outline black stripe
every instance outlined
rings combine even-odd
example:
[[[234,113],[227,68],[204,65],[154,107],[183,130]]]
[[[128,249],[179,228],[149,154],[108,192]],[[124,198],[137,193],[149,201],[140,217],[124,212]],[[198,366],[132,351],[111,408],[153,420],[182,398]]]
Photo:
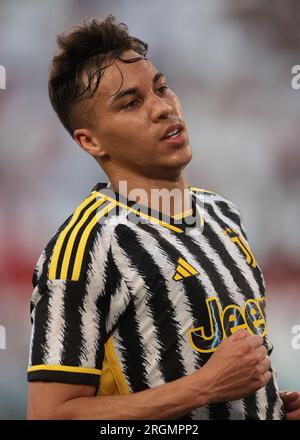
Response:
[[[82,320],[83,303],[87,294],[86,287],[88,281],[89,269],[91,265],[91,258],[93,254],[93,248],[97,239],[101,239],[101,234],[106,229],[97,223],[97,227],[92,235],[92,240],[89,244],[89,250],[86,254],[85,263],[83,267],[81,280],[77,281],[66,281],[66,288],[64,300],[65,304],[65,331],[63,344],[64,348],[61,362],[63,365],[80,366],[80,357],[84,357],[88,354],[84,352],[84,344],[81,324]],[[87,341],[97,345],[96,360],[97,365],[95,367],[101,369],[104,356],[104,345],[108,338],[105,325],[109,310],[110,294],[110,290],[106,280],[109,276],[109,272],[110,268],[106,266],[105,275],[105,285],[103,291],[99,293],[95,306],[96,317],[99,327],[99,333],[97,337],[98,341]]]
[[[223,201],[215,201],[215,203],[219,208],[224,216],[228,218],[238,225],[246,239],[248,240],[247,237],[246,233],[242,225],[241,218],[236,207],[233,208],[232,206]],[[235,209],[236,213],[232,211]]]
[[[77,373],[60,371],[50,370],[36,370],[38,371],[27,372],[27,380],[30,382],[40,381],[47,382],[56,382],[61,383],[76,384],[91,385],[98,386],[99,382],[99,375],[95,374]]]
[[[145,365],[147,361],[147,355],[139,329],[135,305],[132,300],[127,308],[126,312],[120,320],[118,324],[118,329],[121,340],[121,344],[123,347],[122,352],[124,359],[125,374],[129,381],[133,392],[141,391],[149,387]],[[122,240],[118,239],[118,244],[122,247]],[[121,233],[123,238],[124,235],[123,230]],[[128,253],[128,248],[126,245],[126,250]],[[116,234],[117,240],[118,238],[118,234]],[[130,260],[130,255],[127,256]],[[132,291],[132,298],[134,298]]]
[[[130,383],[130,386],[133,392],[143,391],[149,387],[147,380],[147,376],[145,368],[145,364],[147,360],[146,354],[143,345],[138,326],[136,312],[133,302],[130,302],[128,306],[127,305],[126,315],[124,314],[119,321],[118,325],[118,329],[122,347],[123,347],[122,352],[124,359],[124,364],[125,370],[124,372]]]
[[[213,248],[218,250],[219,257],[220,257],[224,266],[230,271],[235,282],[241,293],[245,299],[256,298],[255,294],[252,290],[244,275],[241,273],[239,268],[233,257],[229,254],[224,244],[208,223],[206,221],[205,226],[207,233],[207,237],[210,243]],[[210,215],[219,225],[222,229],[224,229],[228,226],[219,218],[215,212],[213,207],[206,205],[206,207]],[[223,230],[219,232],[223,235]],[[255,293],[260,294],[259,290]]]
[[[217,205],[220,209],[223,215],[231,220],[239,226],[247,242],[248,242],[247,234],[246,233],[242,226],[241,220],[239,216],[230,210],[225,202],[219,202],[221,201],[215,203],[217,204]],[[251,266],[253,273],[253,275],[256,281],[259,286],[259,291],[261,296],[263,296],[265,292],[265,284],[264,282],[262,273],[258,264],[257,264],[255,268]],[[220,223],[224,229],[228,226],[222,220],[218,218]],[[217,216],[217,214],[214,215]]]
[[[243,398],[243,399],[245,410],[245,420],[257,420],[259,419],[258,414],[258,403],[256,393],[255,393]]]
[[[111,299],[112,295],[119,286],[120,277],[117,277],[115,272],[111,264],[111,250],[109,249],[106,259],[104,263],[104,271],[103,275],[104,279],[104,285],[103,290],[98,297],[95,305],[96,319],[99,326],[99,330],[97,340],[93,342],[97,344],[96,361],[96,368],[102,369],[103,361],[105,354],[105,345],[111,333],[108,335],[106,325],[110,307]],[[90,260],[91,256],[89,253],[89,261],[87,261],[87,266],[90,267],[92,262]],[[103,230],[99,224],[99,226],[103,234]],[[99,233],[96,237],[100,238]]]
[[[233,300],[228,300],[229,294],[224,283],[222,278],[215,268],[213,264],[198,244],[189,236],[185,234],[177,234],[170,232],[175,235],[173,236],[182,242],[183,247],[186,247],[193,257],[203,268],[207,275],[210,279],[216,291],[220,294],[220,299],[224,296],[226,305],[232,304]],[[207,311],[205,301],[206,291],[198,277],[189,277],[181,281],[187,290],[188,292],[188,297],[191,298],[191,302],[193,313],[198,323],[196,326],[203,325],[209,327],[209,317],[207,312],[203,313],[203,310]],[[215,419],[228,419],[230,415],[229,408],[230,404],[226,402],[221,402],[223,403],[213,405],[209,407],[210,418]],[[175,254],[179,255],[178,250],[171,245],[168,245],[166,240],[153,229],[146,226],[148,225],[141,225],[139,226],[155,234],[157,239],[160,236],[159,240],[162,245],[164,250],[169,247],[169,251],[171,250],[170,246],[172,246]],[[199,366],[202,366],[209,359],[212,354],[210,353],[205,354],[201,352]],[[179,254],[184,258],[187,256]],[[227,293],[222,296],[223,291]]]
[[[39,287],[39,292],[42,296],[36,305],[34,305],[35,309],[35,315],[32,332],[33,330],[34,332],[32,344],[32,352],[30,361],[31,365],[36,365],[43,364],[44,362],[45,353],[44,349],[46,344],[46,334],[49,323],[49,297],[48,288],[45,284]]]
[[[161,358],[158,367],[167,382],[184,376],[184,362],[180,350],[179,337],[179,331],[175,313],[173,306],[168,297],[167,283],[151,255],[142,245],[133,231],[129,228],[123,225],[119,225],[116,231],[118,230],[118,240],[119,244],[127,254],[133,266],[143,279],[146,288],[152,294],[146,299],[149,301],[148,306],[151,312],[156,326],[158,341],[161,347]]]
[[[267,401],[268,403],[266,415],[266,420],[273,420],[274,418],[274,412],[275,406],[280,399],[280,397],[274,383],[274,377],[275,373],[271,367],[272,376],[269,382],[267,383],[266,388]],[[280,418],[285,418],[285,414],[283,404],[281,404]]]
[[[232,256],[227,251],[223,242],[219,239],[217,235],[206,221],[205,226],[207,233],[207,237],[212,247],[217,250],[224,266],[230,270],[233,279],[245,300],[252,298],[255,299],[255,292],[253,292],[245,277],[240,271]],[[245,417],[246,419],[250,418],[252,419],[257,417],[258,408],[257,404],[256,395],[254,394],[245,398],[245,410],[246,408]],[[227,226],[216,214],[212,206],[206,205],[206,208],[213,219],[219,224],[221,228],[225,229]],[[231,292],[226,292],[226,298]],[[224,296],[222,296],[222,303],[224,300]]]
[[[180,282],[185,292],[186,301],[187,301],[190,307],[193,320],[194,327],[199,326],[199,322],[204,325],[209,325],[209,319],[208,315],[203,316],[203,311],[206,307],[205,302],[205,287],[199,278],[191,276],[187,278],[183,278]],[[156,239],[164,253],[166,253],[169,260],[174,267],[174,273],[176,269],[178,260],[181,257],[185,258],[187,256],[181,254],[178,249],[171,244],[158,230],[146,223],[144,224],[139,224],[139,227],[151,235]],[[196,351],[198,367],[203,366],[210,356],[210,354],[207,356]]]
[[[80,366],[80,360],[79,358],[82,353],[82,343],[81,320],[81,312],[85,290],[85,286],[84,284],[72,281],[65,281],[64,306],[62,313],[64,314],[64,326],[62,338],[63,338],[63,349],[61,355],[61,365]]]
[[[81,212],[77,220],[76,221],[67,233],[62,244],[59,256],[57,263],[55,278],[60,279],[61,270],[64,256],[68,241],[70,236],[72,232],[76,226],[80,221],[84,215],[87,210],[99,199],[96,198],[91,201],[86,206]],[[70,222],[73,217],[75,213],[70,217]],[[62,232],[65,227],[60,231]]]

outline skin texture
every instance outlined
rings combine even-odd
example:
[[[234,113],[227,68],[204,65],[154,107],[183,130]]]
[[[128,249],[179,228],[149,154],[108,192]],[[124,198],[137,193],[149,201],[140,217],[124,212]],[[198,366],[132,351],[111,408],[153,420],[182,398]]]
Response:
[[[287,414],[287,418],[290,420],[300,420],[300,393],[296,391],[282,391],[281,393],[280,391],[280,396],[283,401],[285,410]]]
[[[85,151],[96,159],[108,176],[113,188],[118,190],[120,180],[126,180],[128,184],[128,191],[137,188],[143,188],[149,195],[151,188],[179,189],[183,194],[187,184],[183,171],[192,158],[192,154],[186,128],[184,132],[186,139],[182,145],[170,144],[160,140],[169,126],[177,122],[184,122],[183,111],[179,100],[175,93],[168,87],[166,79],[163,75],[153,84],[153,80],[158,71],[149,60],[142,60],[129,64],[116,60],[114,64],[106,70],[94,99],[95,103],[95,129],[82,128],[76,129],[74,133],[75,140]],[[121,83],[121,91],[136,88],[136,93],[124,96],[121,100],[115,100],[113,95],[120,90]],[[128,59],[135,58],[138,54],[133,51],[126,51],[121,58]],[[189,202],[183,196],[184,206],[179,206],[179,212],[189,209]],[[154,203],[153,209],[161,208]],[[178,213],[173,210],[170,215]],[[121,75],[120,70],[123,76],[123,85]]]
[[[130,64],[125,64],[118,60],[106,70],[96,95],[93,99],[95,107],[95,118],[93,127],[76,128],[74,138],[81,148],[96,159],[108,176],[113,188],[117,190],[120,180],[127,180],[129,190],[140,187],[150,194],[151,188],[179,189],[182,193],[187,186],[187,181],[183,173],[185,166],[190,162],[192,155],[187,132],[185,128],[185,140],[181,145],[165,143],[160,140],[168,127],[178,121],[184,122],[181,105],[176,95],[167,86],[165,78],[161,77],[153,84],[153,79],[158,71],[149,61],[145,60]],[[29,383],[28,412],[28,419],[170,419],[180,417],[194,409],[211,403],[237,399],[248,395],[265,386],[271,378],[270,363],[262,337],[251,335],[242,329],[224,340],[202,368],[190,375],[164,385],[126,396],[95,396],[95,386],[40,382]],[[291,416],[296,417],[300,403],[299,394],[297,398],[289,396],[284,398],[291,411]],[[135,87],[136,92],[117,101],[112,100],[113,94]],[[138,56],[134,51],[128,51],[123,54],[124,59]],[[152,208],[160,210],[160,202],[154,200]],[[188,208],[189,201],[184,194],[184,209]],[[169,209],[171,215],[178,213],[172,205]],[[123,83],[121,88],[121,80],[120,69],[123,75]]]
[[[192,374],[166,384],[140,392],[122,396],[95,396],[95,388],[90,386],[35,382],[29,384],[28,419],[93,419],[97,420],[124,419],[171,419],[180,417],[192,410],[211,403],[233,400],[246,396],[263,387],[267,384],[271,377],[269,370],[270,362],[261,336],[251,335],[245,330],[240,330],[223,341],[203,367]]]

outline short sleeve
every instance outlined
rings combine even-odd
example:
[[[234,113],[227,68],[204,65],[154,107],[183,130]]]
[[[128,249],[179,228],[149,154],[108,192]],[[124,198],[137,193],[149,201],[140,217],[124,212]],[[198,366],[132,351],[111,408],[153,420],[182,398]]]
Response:
[[[46,284],[35,288],[34,295],[38,299],[32,310],[32,329],[28,377],[28,381],[49,381],[84,384],[97,385],[100,377],[104,346],[107,337],[105,325],[105,318],[108,312],[108,298],[100,292],[90,291],[80,282],[64,280],[49,280]]]
[[[105,346],[117,321],[129,302],[127,285],[123,280],[111,249],[111,239],[115,225],[106,223],[100,224],[87,215],[85,224],[78,215],[76,221],[69,219],[49,243],[43,252],[36,267],[33,278],[34,289],[31,304],[31,314],[32,328],[28,372],[28,381],[44,381],[76,384],[99,385],[105,352]],[[81,229],[77,226],[81,220],[82,225]]]

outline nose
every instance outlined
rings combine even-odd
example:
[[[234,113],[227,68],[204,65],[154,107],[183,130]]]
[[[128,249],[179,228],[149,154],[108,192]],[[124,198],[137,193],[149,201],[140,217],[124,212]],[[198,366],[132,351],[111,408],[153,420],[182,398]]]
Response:
[[[170,104],[164,99],[154,94],[151,100],[151,116],[153,121],[155,122],[159,122],[160,120],[169,119],[171,116],[173,112],[173,108],[171,104]]]

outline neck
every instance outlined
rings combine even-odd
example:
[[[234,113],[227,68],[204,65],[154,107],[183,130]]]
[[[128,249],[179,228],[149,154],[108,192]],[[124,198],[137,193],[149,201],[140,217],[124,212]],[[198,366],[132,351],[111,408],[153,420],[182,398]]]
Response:
[[[191,203],[186,176],[181,173],[179,177],[172,179],[158,179],[137,175],[126,175],[115,173],[112,175],[108,175],[112,190],[121,194],[128,199],[150,208],[154,209],[167,215],[172,216],[185,212],[191,209]]]

